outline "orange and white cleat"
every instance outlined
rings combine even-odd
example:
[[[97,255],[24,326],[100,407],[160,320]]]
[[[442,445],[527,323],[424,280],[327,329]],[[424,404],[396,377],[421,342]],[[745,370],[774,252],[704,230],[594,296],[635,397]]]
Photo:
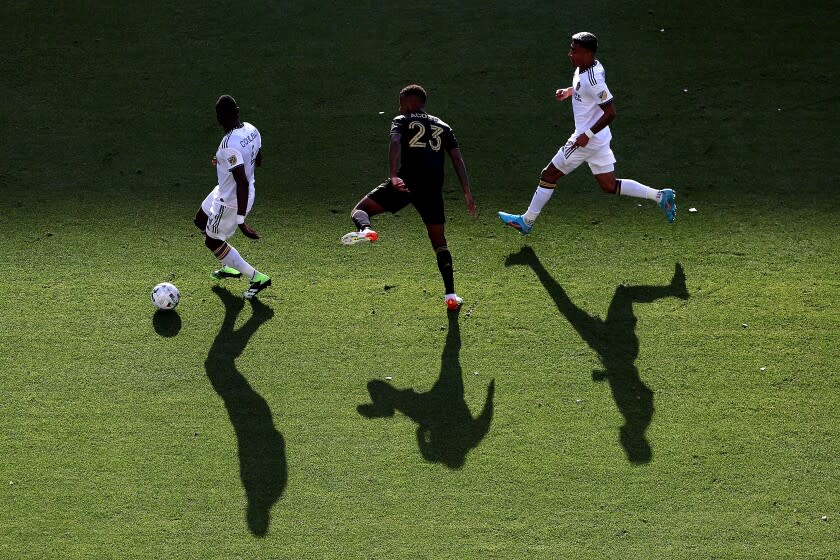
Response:
[[[348,246],[360,243],[370,243],[378,240],[378,233],[370,228],[367,228],[361,231],[350,232],[344,235],[341,240],[344,245]]]
[[[448,310],[451,311],[459,310],[463,302],[463,299],[453,292],[452,294],[445,294],[445,302]]]

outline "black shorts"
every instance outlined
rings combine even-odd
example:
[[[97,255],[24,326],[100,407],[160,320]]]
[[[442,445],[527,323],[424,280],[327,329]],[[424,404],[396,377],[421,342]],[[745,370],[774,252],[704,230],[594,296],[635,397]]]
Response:
[[[405,192],[398,190],[391,185],[390,178],[369,192],[367,196],[379,204],[387,211],[394,213],[402,209],[410,203],[416,208],[425,224],[445,224],[445,219],[442,185],[425,185],[419,186],[415,183],[406,181],[409,192]]]

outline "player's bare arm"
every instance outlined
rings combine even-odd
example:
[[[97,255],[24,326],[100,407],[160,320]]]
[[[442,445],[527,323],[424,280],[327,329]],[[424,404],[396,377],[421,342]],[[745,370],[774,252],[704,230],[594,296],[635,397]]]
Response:
[[[448,151],[463,191],[468,210],[471,216],[476,216],[476,207],[472,196],[468,177],[464,161],[459,148],[454,148]]]
[[[261,236],[248,225],[244,221],[248,206],[249,190],[249,185],[243,165],[239,165],[231,170],[237,186],[236,192],[237,196],[237,220],[239,228],[245,236],[254,239],[259,239]]]
[[[404,181],[397,175],[400,168],[401,158],[401,134],[395,133],[390,135],[389,156],[389,177],[393,186],[399,190],[403,191],[407,191]]]
[[[567,88],[562,88],[555,91],[555,97],[557,101],[562,101],[571,97],[573,92],[573,87],[569,87]]]
[[[593,126],[588,130],[593,136],[601,130],[608,126],[616,117],[616,112],[614,104],[612,100],[598,106],[602,109],[603,113]],[[590,137],[585,133],[576,138],[575,144],[584,147],[588,144]]]

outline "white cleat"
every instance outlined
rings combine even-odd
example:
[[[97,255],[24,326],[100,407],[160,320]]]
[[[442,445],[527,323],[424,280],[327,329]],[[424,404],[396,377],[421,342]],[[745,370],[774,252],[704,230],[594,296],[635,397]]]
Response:
[[[365,230],[361,231],[350,232],[344,235],[341,240],[344,245],[348,246],[360,243],[366,243],[378,241],[378,233],[370,228],[366,228]]]
[[[453,292],[452,294],[448,294],[444,297],[447,308],[450,311],[454,311],[459,310],[463,302],[463,299]]]

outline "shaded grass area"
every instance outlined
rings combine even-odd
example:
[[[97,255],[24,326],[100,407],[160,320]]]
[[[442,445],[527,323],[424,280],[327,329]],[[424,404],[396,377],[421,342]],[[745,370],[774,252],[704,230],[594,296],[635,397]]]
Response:
[[[326,6],[282,3],[217,10],[187,2],[142,10],[82,2],[45,9],[25,1],[3,4],[0,555],[16,558],[169,557],[588,557],[596,554],[670,558],[828,558],[838,537],[837,192],[831,186],[839,44],[828,23],[836,13],[819,4],[800,6],[796,15],[780,2],[559,6],[534,2],[426,6],[421,14],[366,2]],[[336,241],[350,227],[348,208],[386,173],[387,124],[396,107],[396,91],[411,80],[431,91],[429,110],[454,125],[482,214],[469,220],[450,172],[446,191],[449,245],[466,305],[456,318],[443,312],[438,274],[422,225],[413,210],[377,220],[381,244],[349,252]],[[602,196],[584,168],[565,179],[526,243],[500,226],[492,213],[526,206],[539,171],[572,127],[569,106],[557,105],[551,96],[572,74],[565,59],[566,34],[588,28],[602,38],[601,53],[619,113],[614,129],[618,173],[653,185],[675,185],[681,214],[669,228],[653,205]],[[259,172],[253,225],[267,237],[254,245],[237,235],[238,248],[276,281],[255,308],[230,296],[246,289],[235,281],[214,292],[207,274],[214,264],[189,220],[215,178],[209,162],[220,135],[211,104],[224,91],[238,98],[245,118],[261,127],[267,165]],[[366,420],[357,407],[372,403],[369,382],[391,395],[415,395],[390,417]],[[159,281],[174,281],[183,302],[167,320],[153,313],[146,294]],[[688,299],[654,299],[682,267]],[[790,37],[807,36],[820,47],[804,61]],[[460,431],[467,414],[486,421],[475,434]],[[644,435],[645,446],[620,436],[626,424]]]

